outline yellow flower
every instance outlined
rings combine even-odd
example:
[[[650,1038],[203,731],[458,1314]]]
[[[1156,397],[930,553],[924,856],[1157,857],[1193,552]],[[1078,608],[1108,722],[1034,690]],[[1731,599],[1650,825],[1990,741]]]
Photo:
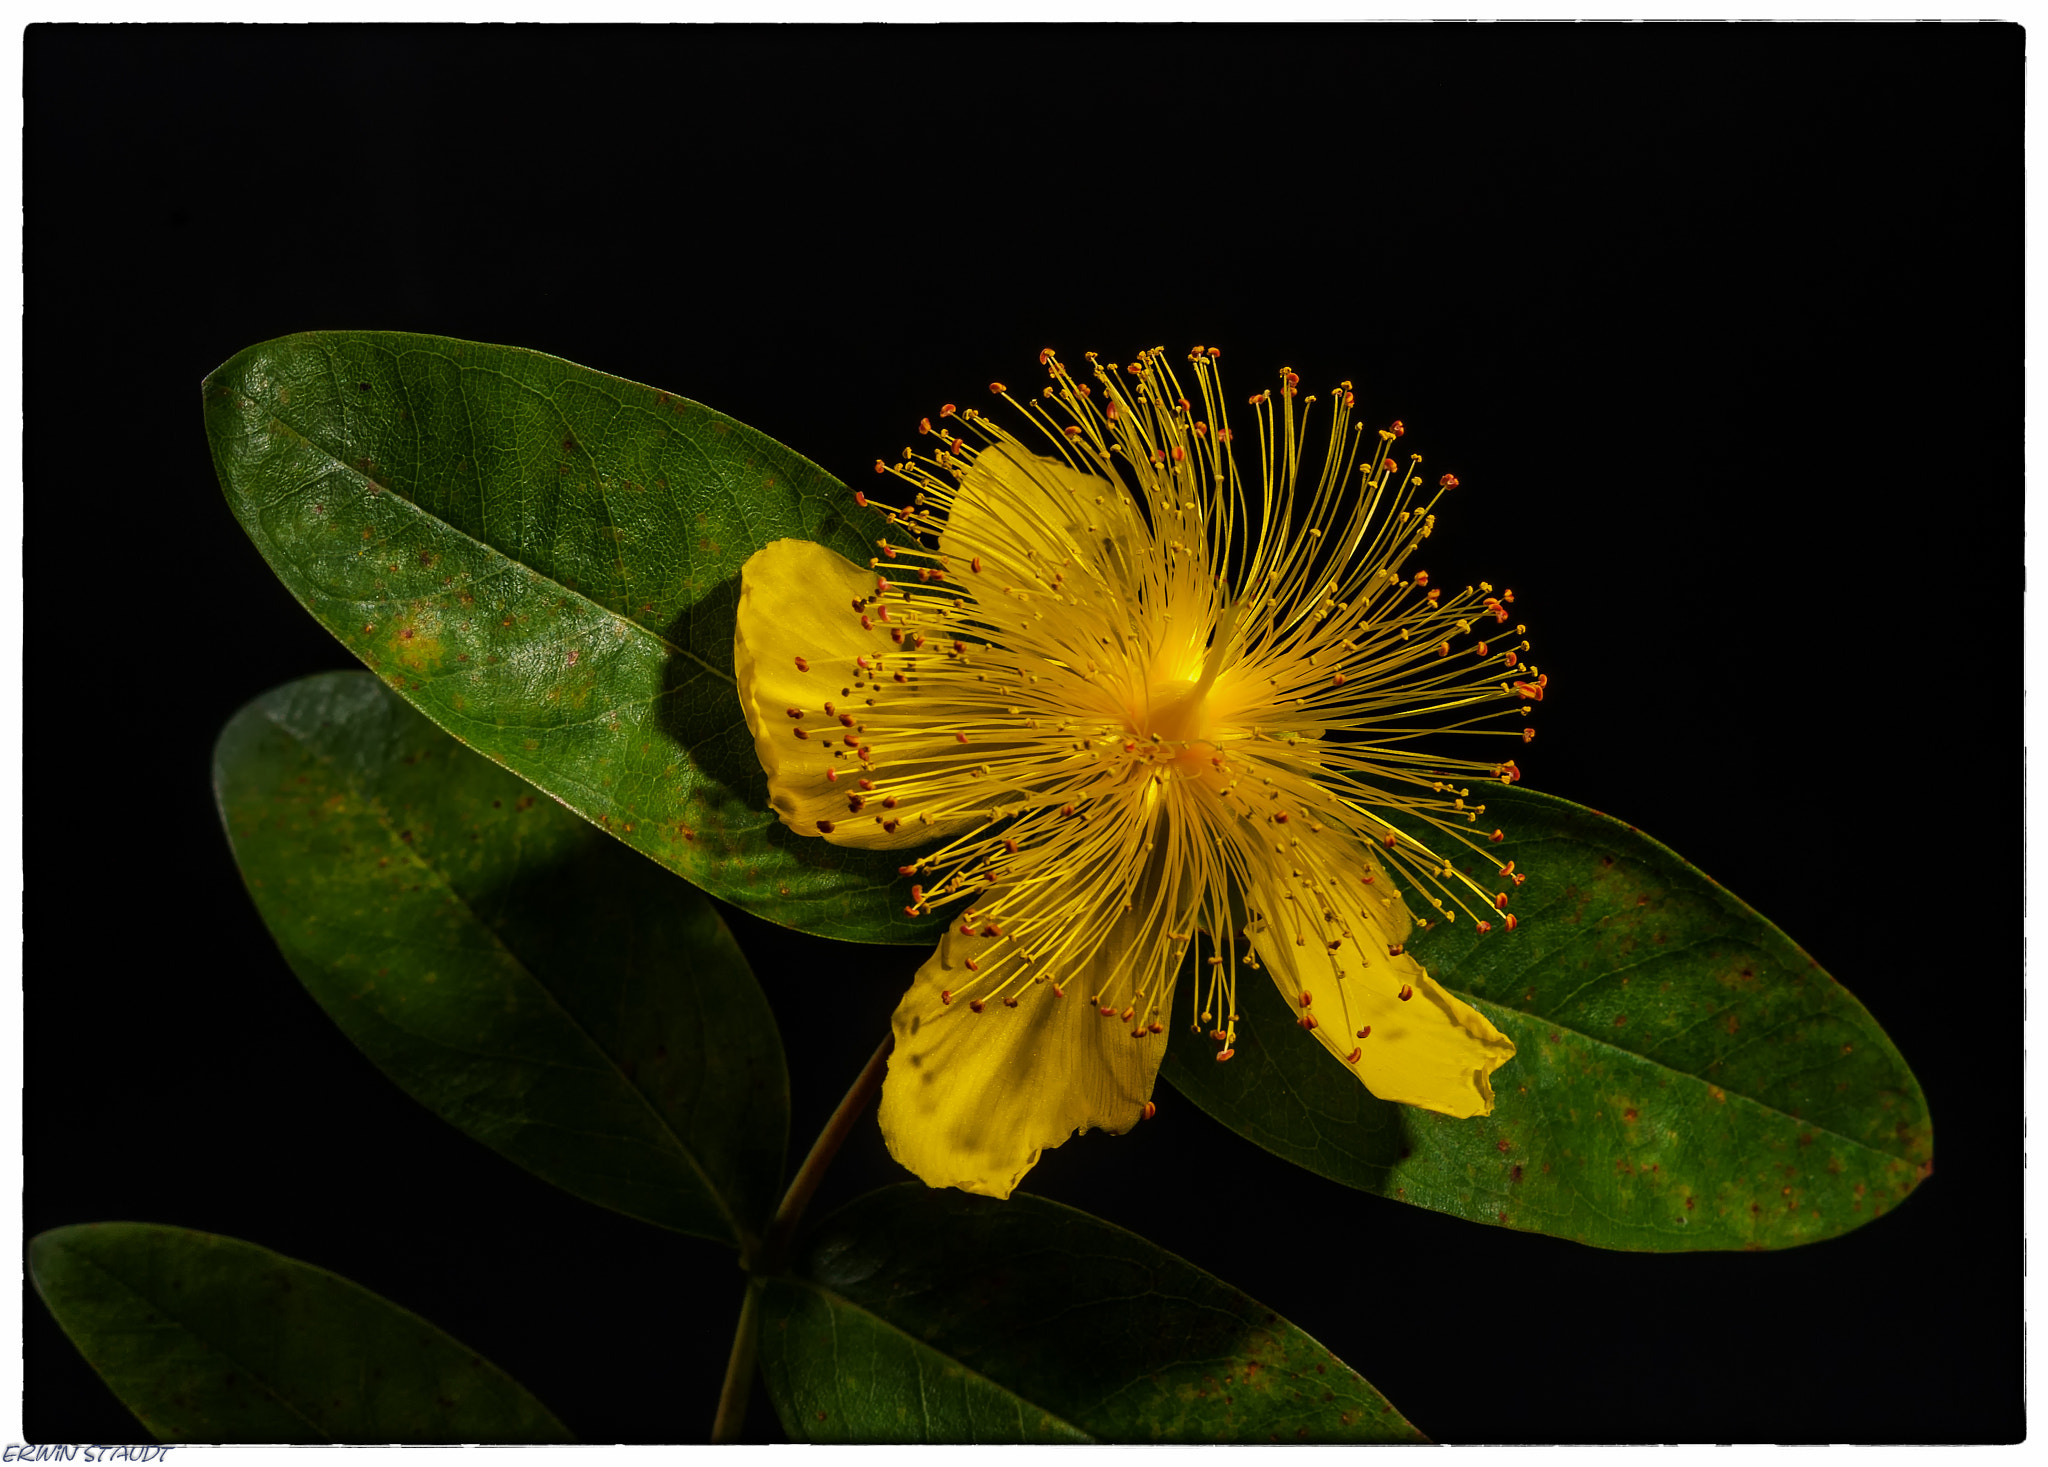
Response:
[[[1077,381],[1046,351],[1051,382],[1037,398],[990,387],[1033,425],[1042,454],[978,412],[943,408],[928,449],[876,467],[912,488],[866,568],[804,540],[771,543],[744,566],[734,654],[741,695],[777,813],[795,830],[849,847],[934,849],[905,864],[911,914],[953,907],[951,925],[899,1007],[880,1120],[893,1156],[928,1183],[1006,1197],[1045,1149],[1093,1126],[1122,1133],[1148,1113],[1176,982],[1194,954],[1186,1018],[1231,1058],[1240,968],[1265,968],[1305,1027],[1377,1096],[1465,1118],[1491,1111],[1490,1073],[1513,1056],[1513,1044],[1402,951],[1413,919],[1387,873],[1396,866],[1428,903],[1427,922],[1513,923],[1505,893],[1482,889],[1438,853],[1455,844],[1484,853],[1473,782],[1519,777],[1513,761],[1445,759],[1416,746],[1429,731],[1533,737],[1520,718],[1494,728],[1483,704],[1512,712],[1543,695],[1507,590],[1445,591],[1400,568],[1430,535],[1448,475],[1425,487],[1418,454],[1396,460],[1401,423],[1372,435],[1353,423],[1349,382],[1321,408],[1291,374],[1253,399],[1262,493],[1240,481],[1213,350],[1196,349],[1190,401],[1159,349]],[[1310,418],[1328,417],[1328,447],[1313,479],[1302,475]],[[1440,833],[1426,846],[1387,817],[1398,814]]]

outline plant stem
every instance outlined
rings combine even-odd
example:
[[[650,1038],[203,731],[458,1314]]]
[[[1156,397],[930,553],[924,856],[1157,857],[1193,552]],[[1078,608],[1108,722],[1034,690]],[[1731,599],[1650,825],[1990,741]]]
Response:
[[[886,1035],[823,1128],[786,1192],[760,1246],[741,1261],[747,1272],[747,1285],[710,1438],[715,1445],[736,1442],[743,1426],[756,1363],[760,1308],[767,1277],[783,1271],[795,1231],[824,1174],[881,1083],[893,1044],[893,1034]]]
[[[751,1269],[762,1276],[782,1271],[798,1223],[835,1155],[881,1084],[893,1045],[892,1034],[885,1036],[817,1138],[781,1202]]]
[[[748,1276],[739,1319],[711,1433],[712,1444],[729,1444],[737,1441],[743,1427],[751,1390],[756,1353],[761,1296],[765,1286],[761,1279]]]

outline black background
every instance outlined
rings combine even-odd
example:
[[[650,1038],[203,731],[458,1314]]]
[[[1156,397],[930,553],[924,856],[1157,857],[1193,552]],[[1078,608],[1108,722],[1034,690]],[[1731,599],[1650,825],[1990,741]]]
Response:
[[[1917,1069],[1937,1119],[1936,1175],[1894,1213],[1845,1238],[1777,1255],[1633,1256],[1479,1226],[1349,1192],[1257,1152],[1163,1089],[1158,1121],[1049,1152],[1027,1186],[1142,1232],[1292,1316],[1442,1441],[2007,1441],[2021,1438],[2020,858],[2021,29],[1897,26],[442,29],[30,28],[26,42],[28,630],[25,1229],[129,1217],[231,1233],[333,1268],[421,1312],[513,1371],[588,1441],[703,1439],[741,1287],[730,1254],[586,1207],[436,1121],[373,1070],[299,989],[242,891],[207,788],[211,740],[241,703],[280,682],[353,662],[274,580],[226,511],[200,434],[199,379],[244,345],[310,327],[404,328],[536,348],[713,404],[852,479],[941,402],[1033,374],[1035,354],[1213,343],[1246,396],[1286,364],[1311,388],[1353,378],[1366,420],[1405,419],[1409,443],[1464,482],[1432,547],[1442,580],[1509,583],[1553,684],[1528,781],[1639,824],[1768,914],[1865,1001]],[[917,953],[834,947],[728,913],[784,1026],[800,1151],[882,1032]],[[132,1441],[139,1430],[27,1293],[25,1427],[30,1440]],[[896,1173],[868,1120],[842,1155],[813,1216]],[[1364,1287],[1336,1296],[1295,1241],[1336,1236]],[[748,1436],[781,1439],[757,1388]]]

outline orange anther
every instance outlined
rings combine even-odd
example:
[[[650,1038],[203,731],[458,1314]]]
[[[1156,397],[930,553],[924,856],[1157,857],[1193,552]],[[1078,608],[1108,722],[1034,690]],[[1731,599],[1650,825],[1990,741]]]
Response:
[[[921,435],[929,434],[932,430],[929,417],[920,419],[918,431]]]
[[[800,726],[793,729],[794,736],[802,740],[807,740],[809,736],[806,730]]]
[[[1288,823],[1290,818],[1287,812],[1283,811],[1275,811],[1271,817],[1274,822],[1280,824],[1284,824]]]
[[[856,490],[854,496],[856,503],[860,507],[865,508],[868,502],[866,497],[863,492]],[[882,466],[878,460],[877,467],[879,470]]]
[[[982,560],[978,555],[971,559],[970,565],[973,572],[978,574],[982,572],[983,568]]]
[[[1506,917],[1505,924],[1507,931],[1514,931],[1518,926],[1518,920],[1514,914],[1510,913]]]
[[[1375,884],[1375,878],[1373,874],[1368,873],[1361,876],[1362,884],[1369,886]]]
[[[807,661],[803,656],[797,655],[794,659],[795,666],[799,672],[809,672],[809,667]]]
[[[875,462],[875,473],[882,474],[887,472],[887,467],[884,461],[878,458]]]
[[[979,999],[970,999],[969,1006],[972,1011],[978,1014],[984,1012],[984,1001]]]
[[[1419,588],[1427,587],[1429,579],[1429,573],[1425,570],[1418,570],[1413,578],[1413,584]]]
[[[1403,422],[1400,420],[1396,420],[1390,425],[1390,431],[1397,437],[1402,436],[1405,431]]]
[[[1312,1030],[1318,1027],[1318,1021],[1312,1012],[1301,1016],[1298,1024],[1306,1030]]]
[[[865,801],[861,795],[854,793],[849,793],[846,797],[850,813],[859,813],[864,807]]]
[[[1102,1016],[1109,1017],[1115,1017],[1117,1012],[1113,1005],[1103,1005],[1098,1007],[1098,1011]]]
[[[1013,996],[1003,998],[1003,1003],[1005,1007],[1016,1008],[1019,1001],[1017,997]]]
[[[1504,911],[1506,907],[1507,895],[1504,891],[1496,895],[1495,902],[1496,908]]]
[[[1494,843],[1498,843],[1504,840],[1504,835],[1503,831],[1497,828],[1490,835],[1489,840]]]
[[[940,417],[946,417],[954,416],[957,412],[956,405],[948,403],[943,405],[940,411]]]
[[[1368,1024],[1357,1031],[1356,1038],[1363,1039],[1369,1037],[1371,1033],[1371,1025]]]
[[[1305,989],[1300,995],[1298,1002],[1301,1007],[1306,1008],[1312,1005],[1313,999],[1312,993]]]
[[[1148,1121],[1156,1117],[1157,1111],[1155,1103],[1149,1100],[1144,1103],[1141,1113],[1141,1119]]]
[[[1220,1051],[1216,1057],[1218,1063],[1225,1062],[1234,1057],[1234,1049],[1227,1048]]]
[[[1042,350],[1039,357],[1041,365],[1049,363],[1054,354],[1054,349],[1049,347]]]
[[[1358,1063],[1362,1055],[1362,1047],[1356,1047],[1347,1057],[1347,1062],[1353,1064]]]
[[[949,1005],[952,1000],[952,994],[951,990],[942,990],[941,999],[943,1005]]]
[[[963,733],[955,733],[956,742],[964,744],[968,742],[967,734]]]
[[[1129,1022],[1135,1014],[1135,1005],[1126,1007],[1122,1012],[1120,1016],[1123,1021]]]
[[[1492,929],[1492,924],[1486,920],[1480,920],[1477,924],[1477,931],[1482,935],[1489,933]]]
[[[1532,743],[1535,736],[1536,732],[1533,728],[1525,728],[1522,732],[1522,737],[1525,744]]]
[[[1005,393],[1007,389],[1004,384],[998,381],[991,381],[989,385],[990,393],[999,395]]]
[[[1404,983],[1401,987],[1397,996],[1399,1000],[1405,1002],[1412,999],[1413,993],[1412,985]]]
[[[803,711],[795,707],[791,707],[786,710],[788,716],[793,719],[801,719],[804,715]]]
[[[973,958],[969,957],[964,959],[965,966],[971,971],[979,971],[978,965]]]

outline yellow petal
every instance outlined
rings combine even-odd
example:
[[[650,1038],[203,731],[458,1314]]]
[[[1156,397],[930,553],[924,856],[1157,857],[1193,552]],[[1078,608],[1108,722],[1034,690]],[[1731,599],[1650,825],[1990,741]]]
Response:
[[[1482,1014],[1447,991],[1410,955],[1389,956],[1389,947],[1404,942],[1412,922],[1392,882],[1362,848],[1333,831],[1303,839],[1324,877],[1321,893],[1334,920],[1325,921],[1303,901],[1287,902],[1279,890],[1259,891],[1254,899],[1269,921],[1252,939],[1261,961],[1297,1016],[1314,1015],[1313,1035],[1377,1097],[1461,1118],[1491,1113],[1494,1101],[1489,1075],[1514,1056],[1515,1048]],[[1408,1001],[1398,997],[1404,984],[1412,991]]]
[[[785,825],[842,846],[897,850],[930,842],[960,827],[960,822],[923,824],[910,809],[886,814],[898,827],[890,832],[875,802],[854,810],[849,799],[868,770],[854,749],[860,735],[840,722],[839,714],[865,718],[868,700],[849,692],[861,657],[902,658],[884,626],[863,627],[857,601],[875,592],[876,575],[815,542],[790,539],[773,542],[748,559],[742,570],[734,649],[735,674],[746,721],[769,784],[771,804]]]
[[[1137,1122],[1151,1094],[1166,1044],[1164,1033],[1134,1040],[1128,1020],[1100,1014],[1089,1000],[1100,980],[1091,968],[1074,969],[1057,997],[1050,982],[1026,984],[1012,1009],[993,998],[976,1014],[961,995],[943,1003],[942,991],[961,988],[969,975],[963,963],[969,943],[954,928],[920,969],[894,1017],[895,1044],[882,1097],[879,1121],[892,1157],[928,1184],[1006,1198],[1045,1150],[1093,1127],[1121,1135]],[[1111,927],[1099,952],[1111,952],[1119,933]]]

